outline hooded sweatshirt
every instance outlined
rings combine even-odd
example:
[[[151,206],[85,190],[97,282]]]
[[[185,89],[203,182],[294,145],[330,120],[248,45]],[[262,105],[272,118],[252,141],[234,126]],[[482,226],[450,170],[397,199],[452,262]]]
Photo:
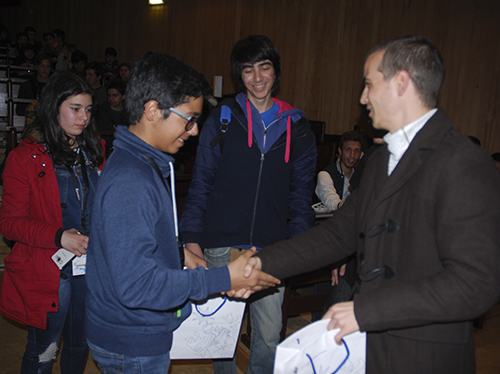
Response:
[[[181,270],[179,253],[174,228],[172,197],[168,183],[173,158],[147,144],[123,126],[119,126],[115,135],[114,150],[101,174],[100,186],[95,196],[90,239],[88,249],[87,272],[88,295],[87,300],[87,333],[90,342],[109,351],[132,356],[148,356],[165,354],[171,349],[172,333],[189,314],[191,310],[189,300],[201,300],[212,294],[229,290],[231,285],[228,268]],[[154,160],[167,183],[166,187],[153,167],[144,156]]]
[[[204,248],[252,245],[262,247],[305,231],[314,224],[314,213],[311,207],[311,202],[317,154],[314,136],[310,129],[310,124],[303,116],[303,112],[277,99],[273,99],[280,109],[275,120],[265,130],[259,112],[241,92],[235,99],[224,101],[219,108],[213,111],[205,123],[201,132],[190,190],[184,205],[180,228],[184,242],[198,243]],[[223,104],[231,108],[231,118],[222,147],[220,142],[212,147],[211,142],[220,132],[220,113]]]

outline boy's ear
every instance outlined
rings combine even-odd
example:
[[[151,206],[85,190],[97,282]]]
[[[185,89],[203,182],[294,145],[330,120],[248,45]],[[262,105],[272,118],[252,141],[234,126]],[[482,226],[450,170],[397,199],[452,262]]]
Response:
[[[158,102],[154,100],[149,100],[144,106],[144,116],[145,114],[147,120],[150,121],[154,121],[156,116],[159,111],[161,111],[158,107]]]

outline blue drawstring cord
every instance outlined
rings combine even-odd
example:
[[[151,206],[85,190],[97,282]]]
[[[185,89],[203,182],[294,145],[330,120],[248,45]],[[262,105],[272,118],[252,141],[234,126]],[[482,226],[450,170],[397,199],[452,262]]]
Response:
[[[204,314],[198,309],[198,305],[195,305],[195,307],[197,311],[201,316],[206,317],[212,316],[218,312],[223,306],[226,302],[227,301],[227,297],[225,297],[223,302],[222,303],[216,310],[209,314]]]
[[[347,361],[350,355],[350,352],[346,343],[343,338],[341,340],[346,349],[347,353],[347,355],[343,361],[339,366],[332,374],[336,374],[343,366]],[[309,359],[313,370],[313,374],[317,374],[315,369],[312,357],[308,354],[306,354],[307,358]]]

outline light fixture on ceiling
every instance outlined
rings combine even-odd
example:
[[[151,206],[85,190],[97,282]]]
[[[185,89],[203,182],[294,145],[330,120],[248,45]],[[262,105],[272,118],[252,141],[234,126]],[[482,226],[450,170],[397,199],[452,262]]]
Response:
[[[149,0],[149,5],[160,5],[164,4],[164,1],[162,0]]]

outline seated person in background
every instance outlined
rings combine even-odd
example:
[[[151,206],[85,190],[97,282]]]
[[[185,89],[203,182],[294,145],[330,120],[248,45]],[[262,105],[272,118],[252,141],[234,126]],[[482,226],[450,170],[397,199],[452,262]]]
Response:
[[[499,152],[492,154],[492,158],[496,167],[500,174],[500,152]]]
[[[97,127],[98,131],[105,131],[114,132],[119,125],[128,126],[129,124],[128,117],[124,108],[124,104],[126,85],[123,81],[117,78],[110,80],[107,86],[107,97],[108,101],[99,107],[96,116]],[[106,134],[101,136],[106,142],[106,154],[110,153],[112,149],[112,143],[114,136]]]
[[[319,172],[316,193],[325,207],[329,210],[334,211],[340,208],[352,191],[350,181],[354,174],[354,167],[360,159],[363,141],[363,135],[357,131],[352,131],[342,134],[338,148],[339,154],[338,161],[328,166],[324,170]],[[352,255],[341,268],[333,270],[331,282],[316,283],[314,289],[316,293],[329,292],[329,296],[322,312],[313,312],[312,317],[313,322],[320,319],[324,315],[332,304],[349,300],[355,280],[357,261]]]
[[[85,69],[86,64],[87,66],[88,59],[86,54],[80,50],[75,50],[71,55],[71,61],[72,65],[71,72],[79,76],[84,79],[86,78]]]
[[[12,65],[17,66],[21,66],[30,68],[34,68],[34,61],[36,53],[34,45],[30,43],[25,43],[21,48],[18,56],[12,61]],[[17,75],[22,75],[27,72],[20,71]]]
[[[10,48],[11,46],[11,41],[8,36],[9,36],[8,28],[5,25],[1,24],[0,25],[0,47],[6,48]]]
[[[43,34],[44,46],[42,52],[50,56],[51,59],[57,59],[57,57],[59,53],[57,50],[57,43],[54,36],[53,32],[48,31],[50,32],[46,32]]]
[[[25,29],[25,33],[27,34],[28,38],[28,43],[30,43],[34,45],[36,51],[39,52],[43,49],[43,46],[41,42],[36,40],[36,38],[37,32],[35,28],[31,26],[26,26]]]
[[[119,72],[119,65],[116,59],[117,53],[116,49],[112,47],[105,48],[105,61],[101,63],[101,69],[104,81],[114,77],[117,77]]]
[[[19,56],[21,52],[21,49],[24,44],[28,43],[28,37],[26,33],[24,32],[20,32],[16,34],[16,43],[14,48],[14,52],[13,52],[15,57]]]
[[[125,82],[128,82],[128,78],[130,73],[131,68],[129,63],[125,62],[124,62],[119,65],[119,75],[118,75],[121,80]]]
[[[57,53],[57,57],[60,54],[65,43],[66,34],[63,30],[59,29],[54,29],[53,31],[52,29],[53,36],[54,34],[55,48]]]
[[[94,90],[95,100],[98,106],[102,105],[107,101],[107,97],[106,92],[101,82],[102,76],[100,63],[96,62],[91,62],[85,66],[85,78],[87,82],[92,88]]]
[[[328,210],[334,211],[341,207],[345,200],[350,194],[350,180],[354,173],[354,167],[360,159],[363,139],[360,133],[352,131],[344,133],[341,138],[338,150],[340,154],[337,162],[330,165],[323,170],[319,172],[316,189],[315,191],[318,197]]]
[[[18,93],[18,98],[29,99],[35,100],[39,98],[39,95],[42,89],[46,84],[52,71],[52,67],[50,57],[43,53],[39,53],[35,59],[35,68],[36,72],[30,76],[29,80],[21,84]],[[16,105],[16,114],[20,116],[24,116],[28,104],[20,104],[22,103]]]
[[[55,69],[59,71],[71,70],[73,65],[71,61],[72,53],[76,50],[76,46],[77,45],[73,44],[64,43],[62,47],[61,51],[58,57]]]

